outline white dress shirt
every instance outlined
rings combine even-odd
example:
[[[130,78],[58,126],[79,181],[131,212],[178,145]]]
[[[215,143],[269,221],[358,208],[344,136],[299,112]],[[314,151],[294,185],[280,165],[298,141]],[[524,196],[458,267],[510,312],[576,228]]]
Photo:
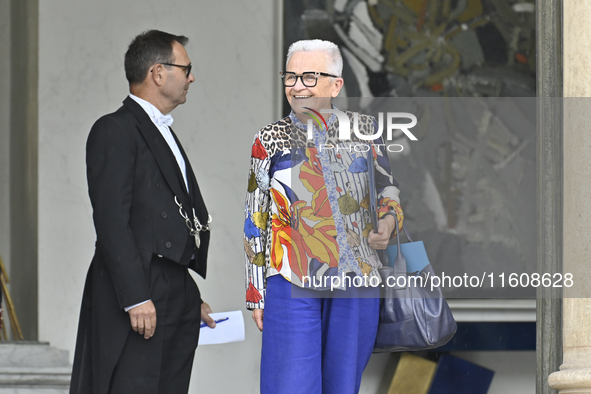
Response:
[[[176,159],[184,179],[185,185],[188,192],[189,190],[186,172],[186,165],[184,159],[172,134],[169,127],[174,121],[171,115],[163,115],[153,104],[134,95],[130,94],[129,96],[138,103],[142,107],[159,130],[163,137],[165,139]]]

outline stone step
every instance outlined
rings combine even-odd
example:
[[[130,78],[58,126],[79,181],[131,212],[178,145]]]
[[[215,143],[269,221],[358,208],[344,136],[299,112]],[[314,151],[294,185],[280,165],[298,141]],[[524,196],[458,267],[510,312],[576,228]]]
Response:
[[[70,381],[71,367],[67,351],[56,349],[47,343],[24,341],[0,342],[0,394],[50,394],[67,393]]]
[[[54,389],[32,388],[0,388],[0,394],[68,394],[69,389]]]

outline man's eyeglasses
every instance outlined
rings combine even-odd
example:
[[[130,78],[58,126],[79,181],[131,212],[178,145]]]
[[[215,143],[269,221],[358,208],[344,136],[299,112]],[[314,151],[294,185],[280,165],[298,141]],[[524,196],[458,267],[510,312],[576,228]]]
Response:
[[[191,72],[192,68],[192,64],[186,65],[180,65],[168,63],[161,63],[162,65],[173,66],[183,68],[186,70],[186,77],[188,78]]]
[[[315,87],[318,81],[318,77],[323,76],[329,77],[338,78],[337,76],[326,73],[320,72],[305,72],[300,75],[298,75],[292,72],[280,72],[281,77],[283,81],[284,87],[293,87],[297,83],[297,79],[300,78],[304,86],[309,87]]]

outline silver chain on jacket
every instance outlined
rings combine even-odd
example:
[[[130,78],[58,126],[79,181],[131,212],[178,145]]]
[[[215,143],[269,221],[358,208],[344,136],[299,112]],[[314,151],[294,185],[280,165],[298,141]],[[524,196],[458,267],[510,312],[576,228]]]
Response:
[[[174,196],[175,202],[179,208],[179,213],[185,220],[186,225],[190,231],[190,235],[194,237],[196,246],[198,249],[200,246],[200,231],[210,231],[211,227],[212,217],[208,213],[208,221],[206,225],[202,225],[199,221],[193,207],[194,226],[186,212],[183,208],[182,203],[179,202],[176,196]]]

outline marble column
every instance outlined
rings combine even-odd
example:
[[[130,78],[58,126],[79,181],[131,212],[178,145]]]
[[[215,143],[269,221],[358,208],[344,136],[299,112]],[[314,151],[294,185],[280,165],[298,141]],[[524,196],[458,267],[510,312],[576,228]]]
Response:
[[[564,49],[564,90],[563,177],[564,181],[563,192],[563,272],[572,274],[574,286],[564,289],[563,312],[563,360],[559,371],[552,373],[548,380],[549,385],[560,393],[591,393],[591,288],[588,284],[591,279],[591,233],[588,226],[591,221],[591,205],[588,198],[591,194],[591,122],[589,115],[591,102],[591,27],[588,22],[591,18],[591,9],[586,0],[568,0],[563,3]]]
[[[26,340],[38,340],[38,332],[38,174],[39,163],[38,158],[38,45],[39,33],[38,0],[10,0],[10,80],[10,123],[9,198],[10,260],[6,261],[10,266],[10,291],[14,302],[14,306]]]

